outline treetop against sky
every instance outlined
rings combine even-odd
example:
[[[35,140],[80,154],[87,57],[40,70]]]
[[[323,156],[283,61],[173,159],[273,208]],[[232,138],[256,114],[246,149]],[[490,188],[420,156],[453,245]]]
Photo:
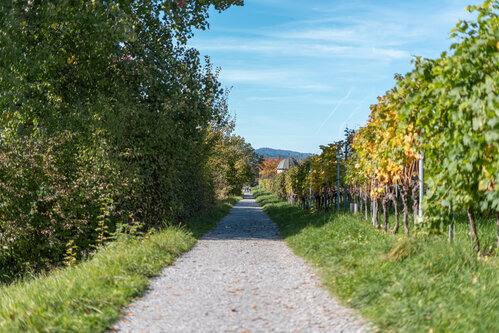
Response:
[[[377,96],[382,95],[394,85],[394,73],[405,74],[412,69],[411,60],[413,56],[436,58],[450,46],[449,32],[460,19],[470,19],[471,15],[465,10],[465,6],[482,3],[476,0],[421,0],[415,1],[321,0],[305,3],[295,0],[246,0],[244,7],[233,7],[221,14],[211,13],[210,30],[197,32],[189,44],[212,58],[214,65],[221,67],[220,82],[231,88],[230,105],[237,118],[236,133],[245,137],[255,147],[270,147],[317,153],[321,144],[326,144],[342,137],[345,127],[356,128],[365,124],[370,111],[368,106],[377,102]]]

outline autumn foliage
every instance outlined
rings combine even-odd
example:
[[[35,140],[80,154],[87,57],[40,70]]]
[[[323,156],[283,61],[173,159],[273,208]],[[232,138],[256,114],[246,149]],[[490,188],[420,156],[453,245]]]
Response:
[[[277,173],[277,167],[280,162],[283,158],[275,158],[269,157],[271,158],[264,158],[260,167],[260,178],[264,179],[267,178],[275,176]]]

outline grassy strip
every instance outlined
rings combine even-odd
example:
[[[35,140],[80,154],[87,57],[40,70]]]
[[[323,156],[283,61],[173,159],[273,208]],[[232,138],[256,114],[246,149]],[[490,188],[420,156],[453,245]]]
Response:
[[[31,280],[0,287],[0,332],[92,332],[103,331],[119,318],[120,308],[128,304],[131,299],[140,295],[147,287],[148,279],[157,274],[165,266],[172,263],[178,255],[192,248],[198,238],[205,232],[209,230],[226,214],[239,198],[232,198],[218,202],[216,207],[199,217],[191,219],[184,227],[169,227],[145,239],[127,238],[109,244],[89,260],[82,263],[73,268],[57,270]]]
[[[317,264],[320,269],[324,285],[343,302],[359,311],[365,318],[370,320],[383,331],[409,332],[497,332],[499,325],[499,257],[479,257],[471,251],[468,237],[465,233],[456,235],[456,239],[451,245],[445,237],[436,236],[408,238],[402,235],[385,234],[373,228],[360,217],[349,214],[321,213],[312,214],[280,200],[276,196],[262,192],[255,195],[271,219],[277,223],[285,240],[296,253]]]

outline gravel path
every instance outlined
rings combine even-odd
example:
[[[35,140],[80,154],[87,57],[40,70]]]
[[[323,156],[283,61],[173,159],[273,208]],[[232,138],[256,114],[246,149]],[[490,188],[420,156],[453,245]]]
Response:
[[[124,316],[114,327],[121,332],[327,332],[366,332],[370,327],[357,317],[353,311],[342,306],[323,289],[318,286],[320,282],[306,262],[294,254],[281,239],[276,225],[269,219],[252,197],[246,195],[217,226],[203,237],[191,251],[183,255],[171,266],[164,269],[160,276],[153,279],[150,288],[144,297],[133,302],[125,312]]]

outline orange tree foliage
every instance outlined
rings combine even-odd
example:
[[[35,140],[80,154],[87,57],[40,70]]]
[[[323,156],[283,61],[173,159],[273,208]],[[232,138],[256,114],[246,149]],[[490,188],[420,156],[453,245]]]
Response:
[[[283,158],[275,158],[269,157],[271,158],[264,158],[262,164],[261,163],[260,178],[264,179],[272,177],[276,175],[277,173],[277,167],[280,162]]]

